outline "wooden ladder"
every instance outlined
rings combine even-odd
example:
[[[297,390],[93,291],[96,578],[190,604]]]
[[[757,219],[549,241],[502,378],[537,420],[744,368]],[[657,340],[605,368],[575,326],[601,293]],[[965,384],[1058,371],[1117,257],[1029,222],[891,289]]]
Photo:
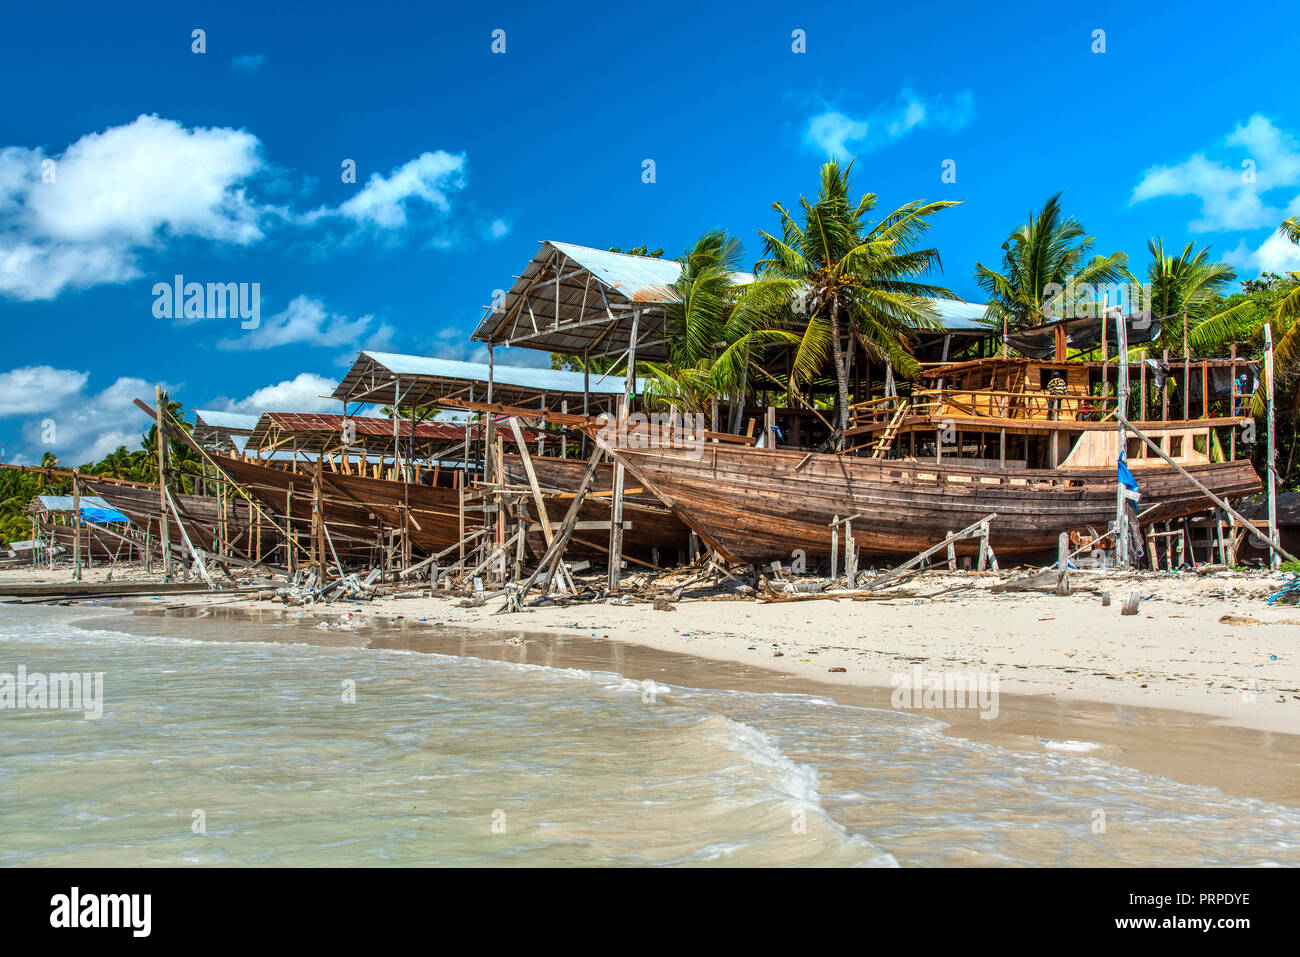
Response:
[[[895,413],[877,441],[870,458],[877,459],[883,458],[888,451],[892,449],[893,443],[907,409],[908,399],[899,399]]]

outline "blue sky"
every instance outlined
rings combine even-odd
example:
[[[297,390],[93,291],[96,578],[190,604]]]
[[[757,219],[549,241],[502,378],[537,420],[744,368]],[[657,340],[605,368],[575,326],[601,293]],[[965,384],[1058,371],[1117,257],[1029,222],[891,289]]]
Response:
[[[0,75],[7,93],[0,129],[0,436],[8,461],[33,461],[48,449],[72,464],[136,442],[145,422],[129,403],[163,381],[188,408],[338,408],[320,401],[362,347],[472,359],[467,337],[496,288],[506,288],[544,238],[604,247],[663,246],[673,256],[713,225],[733,230],[757,256],[757,230],[775,228],[771,204],[815,191],[818,165],[828,153],[856,156],[855,189],[880,193],[882,210],[917,198],[966,200],[939,216],[931,236],[943,257],[942,283],[975,302],[974,263],[995,264],[1003,237],[1057,189],[1105,252],[1121,249],[1145,269],[1147,238],[1208,243],[1246,276],[1300,265],[1273,233],[1280,218],[1300,212],[1300,105],[1295,98],[1295,9],[1260,2],[1238,12],[1216,4],[902,4],[891,9],[846,4],[622,5],[244,4],[217,4],[9,5],[0,42]],[[245,331],[237,319],[159,319],[153,287],[179,273],[188,281],[260,283],[260,327]],[[545,355],[514,349],[499,361],[544,363]],[[356,161],[356,183],[342,182],[342,163]],[[806,53],[793,52],[793,31],[806,31]],[[505,53],[493,53],[493,30],[505,30]],[[655,183],[642,182],[643,160],[655,161]],[[955,162],[956,183],[942,182],[944,160]],[[205,52],[193,52],[193,30],[203,29]]]

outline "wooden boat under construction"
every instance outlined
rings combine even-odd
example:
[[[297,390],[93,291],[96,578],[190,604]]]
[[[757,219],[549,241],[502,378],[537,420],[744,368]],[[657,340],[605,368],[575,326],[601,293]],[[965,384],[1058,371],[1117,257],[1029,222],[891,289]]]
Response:
[[[84,523],[81,528],[81,539],[80,554],[96,562],[111,561],[123,556],[134,557],[134,550],[132,544],[91,523]],[[44,528],[43,537],[52,536],[56,545],[60,546],[68,557],[73,555],[76,541],[76,529],[70,525],[49,525]]]
[[[179,520],[195,546],[207,552],[251,559],[256,555],[271,559],[279,536],[271,527],[259,527],[253,508],[246,502],[233,496],[228,500],[209,495],[172,493],[176,508],[173,522]],[[128,517],[138,533],[144,533],[150,542],[158,542],[161,507],[157,485],[113,483],[82,476],[80,482],[91,494],[98,495]],[[173,536],[173,550],[184,547],[178,530]],[[260,534],[260,546],[254,538]]]
[[[846,431],[858,454],[826,454],[710,443],[694,447],[630,433],[616,441],[600,440],[646,490],[654,494],[724,558],[746,562],[788,561],[800,549],[810,561],[830,558],[833,521],[853,518],[853,537],[864,556],[909,557],[995,512],[989,542],[1000,557],[1053,552],[1062,530],[1094,535],[1116,517],[1117,483],[1115,398],[1097,394],[1096,364],[1018,359],[979,360],[928,371],[933,387],[856,405],[853,427]],[[1205,388],[1199,418],[1133,422],[1182,468],[1221,499],[1235,498],[1259,491],[1261,481],[1249,461],[1228,456],[1237,449],[1235,429],[1246,423],[1234,369],[1231,395],[1218,400]],[[1212,505],[1203,491],[1130,434],[1125,458],[1139,485],[1144,525],[1190,515]],[[958,553],[972,554],[979,546],[973,539],[956,544]]]
[[[434,554],[461,541],[459,490],[448,485],[429,485],[395,481],[322,469],[319,473],[323,517],[330,542],[342,561],[370,561],[382,542],[387,547],[388,532],[406,529],[413,553]],[[251,463],[235,458],[217,459],[218,467],[259,502],[267,513],[306,544],[312,528],[314,472],[293,472],[287,469]],[[481,516],[467,509],[465,516],[466,534],[481,525]]]
[[[689,528],[648,490],[625,485],[623,511],[625,527],[623,542],[624,553],[650,560],[675,561],[689,552]],[[554,522],[562,518],[568,501],[581,482],[588,463],[580,459],[530,456],[539,487],[556,502],[550,509],[549,519]],[[579,509],[578,521],[608,523],[611,519],[611,497],[614,481],[614,466],[602,463],[598,468],[590,490]],[[606,558],[608,554],[608,531],[580,530],[570,536],[571,554],[575,557]],[[504,455],[504,466],[508,484],[518,488],[528,488],[528,478],[520,455]],[[529,534],[527,547],[530,553],[539,556],[544,550],[544,540],[539,532]]]
[[[467,504],[461,515],[460,490],[453,484],[457,472],[423,472],[427,484],[348,474],[324,468],[320,470],[322,515],[333,547],[342,561],[374,561],[380,541],[387,542],[389,532],[407,530],[412,555],[427,556],[444,551],[484,525],[482,509]],[[269,515],[307,543],[312,524],[314,470],[297,472],[233,458],[216,459],[219,469],[256,499]],[[674,558],[678,549],[686,550],[689,529],[645,491],[625,496],[624,520],[632,523],[625,533],[624,552],[648,560],[657,548]],[[541,487],[554,504],[548,517],[557,522],[581,479],[586,462],[535,456],[531,458]],[[612,485],[612,466],[605,466],[593,488],[607,494],[589,496],[580,507],[579,522],[609,522],[610,514],[608,492]],[[608,533],[580,531],[573,534],[570,554],[575,558],[606,558]],[[512,485],[528,487],[521,457],[506,455],[503,460]],[[526,552],[535,558],[545,551],[545,540],[539,528],[526,536]],[[520,497],[519,505],[534,522],[531,499]]]
[[[985,467],[960,465],[954,458],[941,465],[717,445],[695,460],[685,450],[610,448],[632,474],[727,560],[748,562],[789,561],[794,550],[803,550],[809,559],[825,560],[831,555],[831,522],[855,516],[852,533],[864,555],[908,557],[992,513],[998,514],[990,529],[990,542],[998,555],[1022,555],[1053,550],[1060,531],[1103,529],[1116,517],[1115,469],[1006,469],[993,474]],[[1210,505],[1203,493],[1171,468],[1133,469],[1142,487],[1142,508],[1159,505],[1144,521],[1164,520],[1194,514]],[[1249,461],[1190,465],[1187,470],[1221,497],[1240,497],[1259,490],[1259,479]],[[958,553],[974,553],[975,542],[957,543]]]

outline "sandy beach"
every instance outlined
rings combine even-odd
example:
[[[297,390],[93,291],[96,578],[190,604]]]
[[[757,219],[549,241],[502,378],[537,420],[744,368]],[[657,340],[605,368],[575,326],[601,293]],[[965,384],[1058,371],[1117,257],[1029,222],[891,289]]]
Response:
[[[419,596],[297,606],[226,592],[116,601],[135,613],[126,630],[175,629],[216,639],[291,640],[414,650],[600,671],[682,687],[796,692],[826,696],[844,705],[919,711],[947,722],[950,734],[1018,749],[1074,751],[1188,783],[1215,786],[1231,794],[1300,807],[1300,663],[1293,647],[1300,638],[1300,610],[1266,601],[1289,576],[1265,573],[1146,575],[1074,574],[1072,595],[989,592],[1004,576],[931,571],[896,589],[889,600],[769,602],[734,594],[687,595],[666,611],[635,597],[501,613],[504,597],[471,608],[463,597],[420,589]],[[896,675],[928,675],[997,676],[997,715],[983,716],[978,708],[921,707],[921,701],[899,703]],[[0,582],[66,580],[66,571],[8,570]],[[1121,616],[1122,597],[1135,588],[1144,596],[1138,615]],[[1101,590],[1114,599],[1103,606]]]

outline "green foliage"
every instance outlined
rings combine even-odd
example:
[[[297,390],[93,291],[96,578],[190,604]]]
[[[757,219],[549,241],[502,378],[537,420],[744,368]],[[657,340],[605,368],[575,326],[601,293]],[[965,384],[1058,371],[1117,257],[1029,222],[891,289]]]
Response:
[[[800,198],[797,218],[778,203],[773,205],[780,218],[781,237],[761,231],[767,256],[759,265],[759,274],[797,303],[804,324],[799,356],[803,375],[821,366],[825,346],[829,346],[836,380],[838,430],[846,428],[848,414],[848,359],[852,351],[844,348],[845,335],[861,344],[873,359],[887,361],[903,375],[913,374],[917,365],[909,350],[914,329],[938,327],[937,316],[929,300],[956,297],[949,290],[920,281],[931,271],[942,268],[937,248],[915,249],[938,211],[959,204],[955,201],[910,202],[871,225],[868,217],[877,204],[877,194],[865,193],[854,203],[850,198],[851,163],[843,166],[833,160],[823,165],[817,199]]]
[[[986,320],[992,325],[1006,325],[1010,331],[1041,324],[1046,313],[1077,315],[1096,306],[1085,291],[1069,301],[1063,291],[1055,297],[1050,296],[1050,287],[1062,290],[1076,286],[1129,282],[1132,278],[1127,269],[1128,256],[1119,251],[1106,256],[1094,255],[1095,238],[1088,236],[1078,220],[1064,216],[1058,193],[1049,198],[1037,216],[1031,214],[1028,223],[1017,227],[1002,244],[1002,261],[996,270],[977,262],[975,277],[989,299]]]
[[[583,356],[558,353],[550,353],[551,368],[568,371],[580,372],[584,371],[584,365],[592,374],[602,374],[612,370],[619,360],[617,356],[595,356],[584,362]]]

